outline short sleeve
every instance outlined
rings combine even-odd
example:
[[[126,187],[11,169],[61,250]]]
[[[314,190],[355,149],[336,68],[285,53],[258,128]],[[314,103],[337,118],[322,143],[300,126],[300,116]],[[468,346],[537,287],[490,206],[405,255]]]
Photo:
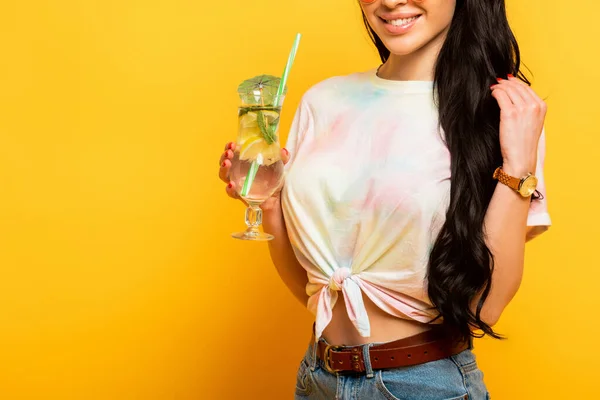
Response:
[[[292,166],[303,144],[309,136],[312,136],[312,128],[314,124],[314,120],[312,111],[304,96],[300,102],[297,109],[289,131],[285,148],[290,152],[290,161],[285,165],[286,172]]]
[[[539,235],[547,230],[551,225],[551,221],[548,209],[548,203],[547,194],[544,176],[544,166],[546,151],[546,141],[545,128],[543,128],[538,145],[538,152],[536,169],[535,174],[538,179],[538,184],[537,188],[539,198],[532,197],[527,219],[527,226],[535,227],[529,233],[527,237],[528,240]]]

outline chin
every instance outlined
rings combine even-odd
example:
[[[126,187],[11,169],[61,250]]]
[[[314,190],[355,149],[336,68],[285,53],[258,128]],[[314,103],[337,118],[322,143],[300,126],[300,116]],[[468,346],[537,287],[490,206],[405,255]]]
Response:
[[[422,42],[412,39],[407,41],[406,38],[395,38],[390,40],[386,38],[386,40],[383,40],[384,44],[391,54],[399,56],[405,56],[414,53],[424,46]]]

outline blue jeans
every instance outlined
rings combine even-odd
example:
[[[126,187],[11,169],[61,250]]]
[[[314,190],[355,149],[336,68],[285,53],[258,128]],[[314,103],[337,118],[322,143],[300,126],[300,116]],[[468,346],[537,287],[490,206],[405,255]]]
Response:
[[[330,400],[376,400],[380,399],[395,400],[490,400],[489,394],[483,381],[483,374],[476,364],[476,359],[471,348],[451,357],[413,366],[373,371],[368,362],[365,363],[366,373],[361,375],[342,373],[330,374],[323,366],[322,361],[316,358],[316,345],[313,341],[309,346],[298,370],[295,399]],[[363,345],[364,360],[369,360],[369,349],[374,343]]]

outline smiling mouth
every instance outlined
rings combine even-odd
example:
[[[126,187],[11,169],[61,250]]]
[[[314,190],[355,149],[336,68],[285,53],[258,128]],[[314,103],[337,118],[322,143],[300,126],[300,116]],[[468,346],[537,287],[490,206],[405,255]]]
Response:
[[[421,15],[420,15],[409,18],[401,19],[388,20],[381,18],[385,23],[395,26],[404,26],[409,24],[416,20],[416,19],[420,18]]]

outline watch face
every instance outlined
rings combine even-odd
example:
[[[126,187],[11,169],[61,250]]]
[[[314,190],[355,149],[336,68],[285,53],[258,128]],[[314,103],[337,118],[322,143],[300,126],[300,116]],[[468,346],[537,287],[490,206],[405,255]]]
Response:
[[[522,196],[527,197],[531,196],[535,191],[537,186],[538,182],[537,178],[535,176],[531,175],[524,180],[519,190]]]

